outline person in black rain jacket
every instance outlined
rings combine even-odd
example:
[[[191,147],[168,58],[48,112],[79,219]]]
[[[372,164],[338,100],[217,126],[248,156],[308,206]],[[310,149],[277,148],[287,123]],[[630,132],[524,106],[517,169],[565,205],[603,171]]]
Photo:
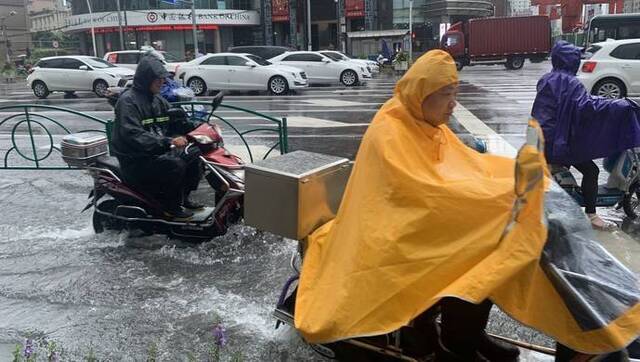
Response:
[[[194,214],[186,209],[197,209],[203,206],[190,201],[188,197],[189,192],[196,189],[200,179],[200,164],[197,158],[191,157],[189,161],[176,154],[171,148],[181,148],[188,144],[184,136],[170,134],[169,119],[167,112],[170,107],[169,103],[158,94],[168,74],[161,61],[150,53],[140,59],[134,78],[132,87],[121,94],[115,106],[115,122],[112,132],[111,149],[118,159],[126,181],[157,198],[163,205],[169,217],[188,218]]]

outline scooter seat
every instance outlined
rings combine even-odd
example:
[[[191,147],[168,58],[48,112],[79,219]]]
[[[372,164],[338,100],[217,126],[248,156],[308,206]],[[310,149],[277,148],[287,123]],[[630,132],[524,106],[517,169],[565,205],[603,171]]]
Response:
[[[123,178],[123,174],[118,160],[116,157],[107,156],[105,157],[101,157],[96,160],[96,166],[99,167],[106,168],[113,172],[116,176],[122,179]]]

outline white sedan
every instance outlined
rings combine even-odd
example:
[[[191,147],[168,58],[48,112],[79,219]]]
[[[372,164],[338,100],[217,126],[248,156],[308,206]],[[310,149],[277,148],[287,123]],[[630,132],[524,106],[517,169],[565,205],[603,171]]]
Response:
[[[203,95],[209,90],[238,90],[242,91],[259,90],[266,90],[276,95],[288,94],[289,90],[308,87],[307,76],[304,71],[298,68],[275,65],[257,56],[249,54],[227,53],[216,53],[203,56],[189,62],[180,67],[178,71],[179,78],[198,95]]]
[[[352,58],[345,54],[341,52],[333,50],[324,50],[319,52],[330,57],[334,57],[338,60],[349,61],[359,64],[364,65],[370,73],[375,74],[380,73],[379,65],[377,62],[365,59]]]
[[[354,86],[359,84],[367,78],[367,72],[365,67],[349,62],[336,61],[319,52],[301,51],[287,52],[268,60],[274,63],[303,69],[307,74],[310,83],[325,84],[337,84],[341,83],[346,86]]]
[[[119,51],[107,52],[102,59],[119,67],[131,69],[135,71],[142,56],[148,52],[144,50],[127,50],[123,51]],[[157,51],[157,53],[160,57],[167,71],[171,72],[175,74],[178,67],[179,67],[185,63],[183,62],[171,54],[163,51]]]
[[[585,53],[587,59],[583,59],[577,77],[592,94],[609,98],[621,98],[629,96],[640,96],[640,39],[627,39],[610,41],[593,44]]]

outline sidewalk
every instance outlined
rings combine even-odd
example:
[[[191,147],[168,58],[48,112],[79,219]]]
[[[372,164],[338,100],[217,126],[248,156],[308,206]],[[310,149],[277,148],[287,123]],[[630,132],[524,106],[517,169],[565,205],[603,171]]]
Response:
[[[8,82],[4,77],[0,77],[0,96],[10,95],[12,93],[16,91],[28,91],[26,80],[23,78],[15,78],[15,82]]]

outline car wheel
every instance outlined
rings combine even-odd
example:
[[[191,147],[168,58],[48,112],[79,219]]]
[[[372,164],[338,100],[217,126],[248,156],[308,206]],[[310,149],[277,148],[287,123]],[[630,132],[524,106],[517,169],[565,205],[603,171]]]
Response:
[[[198,96],[204,95],[207,89],[206,84],[203,79],[196,77],[195,77],[188,79],[187,86],[192,89],[195,95]]]
[[[464,67],[464,64],[462,60],[458,59],[456,59],[455,62],[456,67],[457,71],[461,71]]]
[[[517,57],[512,57],[508,59],[506,64],[505,65],[506,68],[512,70],[518,70],[522,68],[524,64],[525,60],[523,57],[519,57],[515,56]]]
[[[348,87],[357,85],[358,83],[358,75],[352,70],[345,70],[341,75],[340,80],[342,84]]]
[[[599,81],[594,87],[591,94],[603,97],[613,99],[618,99],[622,98],[626,96],[626,89],[623,83],[616,79],[609,78]]]
[[[48,88],[44,82],[40,81],[35,81],[32,86],[32,89],[35,96],[41,99],[43,99],[47,98],[50,92],[49,92]]]
[[[94,82],[93,89],[94,93],[99,97],[105,97],[107,93],[108,89],[108,84],[103,80],[97,80]]]
[[[287,81],[284,77],[280,76],[274,76],[269,80],[268,84],[268,88],[271,93],[275,95],[283,95],[288,93],[289,87]]]

